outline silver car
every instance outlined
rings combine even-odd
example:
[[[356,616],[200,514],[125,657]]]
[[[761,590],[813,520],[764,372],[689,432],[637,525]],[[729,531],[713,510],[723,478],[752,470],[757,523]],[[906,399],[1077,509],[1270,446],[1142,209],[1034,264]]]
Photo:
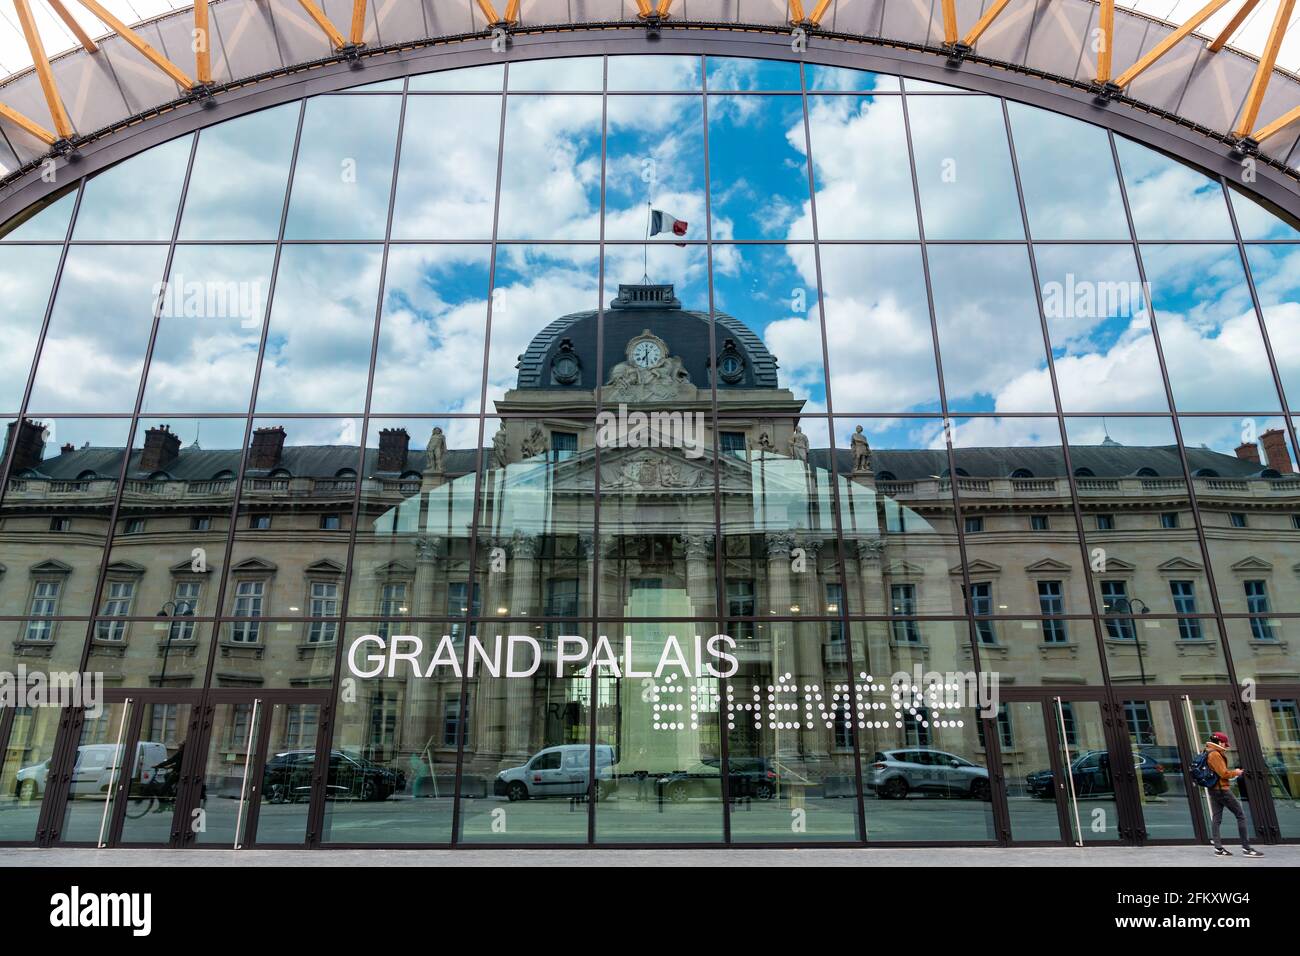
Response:
[[[883,799],[903,799],[911,793],[923,793],[988,800],[991,794],[988,770],[961,757],[943,751],[921,748],[904,748],[877,752],[865,773],[867,788]]]

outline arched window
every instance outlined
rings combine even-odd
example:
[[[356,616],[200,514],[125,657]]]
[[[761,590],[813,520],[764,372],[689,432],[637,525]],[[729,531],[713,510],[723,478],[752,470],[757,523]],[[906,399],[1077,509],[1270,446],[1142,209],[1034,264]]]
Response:
[[[1079,478],[1091,478],[1096,476],[1090,468],[1084,467],[1079,467],[1074,470],[1074,477]]]
[[[78,473],[77,480],[80,481],[95,480],[98,476],[96,472],[92,470],[86,470]]]
[[[292,477],[291,472],[283,468],[277,468],[270,473],[269,477],[277,479],[288,479]]]
[[[887,471],[882,471],[877,474],[877,481],[896,481],[897,479],[893,472]]]
[[[1034,477],[1032,472],[1030,470],[1023,468],[1017,468],[1011,473],[1010,477],[1014,479],[1029,479]]]
[[[229,470],[221,470],[215,474],[211,480],[217,481],[226,480],[233,480],[234,476],[233,472]]]
[[[1198,468],[1193,473],[1193,477],[1206,478],[1216,478],[1220,477],[1219,473],[1213,469],[1207,468]]]
[[[335,477],[339,479],[354,479],[356,476],[356,470],[349,468],[342,468],[336,472]]]
[[[1137,470],[1136,475],[1137,477],[1148,478],[1158,477],[1158,473],[1153,469],[1149,467],[1143,467]]]

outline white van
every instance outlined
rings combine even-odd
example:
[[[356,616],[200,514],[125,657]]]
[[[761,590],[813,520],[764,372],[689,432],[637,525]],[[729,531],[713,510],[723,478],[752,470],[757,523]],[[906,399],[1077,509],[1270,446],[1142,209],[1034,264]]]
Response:
[[[122,746],[117,744],[88,744],[79,746],[71,777],[69,797],[96,795],[106,793],[114,777],[122,771],[120,761]],[[139,741],[136,748],[137,759],[128,771],[135,774],[136,783],[147,784],[153,780],[158,764],[167,759],[168,753],[164,743]],[[22,800],[38,799],[45,792],[49,770],[49,760],[19,770],[16,776],[15,794]]]
[[[494,781],[493,794],[515,801],[554,796],[572,796],[586,794],[588,787],[588,773],[590,757],[590,746],[586,744],[571,744],[547,748],[537,753],[524,765],[502,771]],[[614,749],[612,745],[598,744],[595,748],[597,779],[609,779],[614,761]]]

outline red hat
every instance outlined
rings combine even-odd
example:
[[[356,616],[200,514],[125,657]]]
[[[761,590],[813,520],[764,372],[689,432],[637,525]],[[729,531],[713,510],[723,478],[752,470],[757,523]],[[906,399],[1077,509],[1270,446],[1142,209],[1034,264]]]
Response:
[[[1228,747],[1230,746],[1228,737],[1222,732],[1214,732],[1211,736],[1211,740],[1224,747]]]

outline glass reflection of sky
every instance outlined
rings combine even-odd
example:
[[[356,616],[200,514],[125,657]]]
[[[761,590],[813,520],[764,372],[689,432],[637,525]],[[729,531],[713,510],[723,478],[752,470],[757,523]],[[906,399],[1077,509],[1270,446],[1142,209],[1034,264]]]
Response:
[[[599,96],[512,95],[508,100],[502,164],[498,235],[499,239],[596,240],[599,236],[600,165],[602,104]]]
[[[1300,245],[1246,245],[1246,252],[1273,353],[1287,398],[1293,405],[1300,401]]]
[[[805,78],[808,91],[843,92],[898,92],[901,88],[899,77],[862,70],[811,64],[806,64],[805,69]]]
[[[0,409],[14,412],[19,408],[31,366],[60,255],[59,246],[0,246],[0,330],[5,346],[0,352]]]
[[[606,213],[605,234],[608,240],[644,240],[647,233],[647,203],[688,224],[687,239],[703,240],[705,234],[703,102],[699,96],[610,96],[607,103],[606,187],[605,191]],[[670,232],[656,236],[654,242],[676,242],[681,240]]]
[[[714,239],[754,239],[811,238],[811,229],[800,220],[809,199],[801,98],[792,96],[710,96],[708,104],[710,181]]]
[[[707,57],[707,81],[709,91],[762,91],[766,92],[799,91],[801,87],[798,62],[724,57]]]
[[[1221,186],[1218,182],[1153,150],[1117,135],[1114,140],[1124,178],[1137,239],[1160,240],[1203,239],[1233,239],[1233,234]]]
[[[1228,193],[1242,240],[1293,240],[1300,239],[1300,229],[1271,212],[1261,204],[1233,189],[1229,189]]]

